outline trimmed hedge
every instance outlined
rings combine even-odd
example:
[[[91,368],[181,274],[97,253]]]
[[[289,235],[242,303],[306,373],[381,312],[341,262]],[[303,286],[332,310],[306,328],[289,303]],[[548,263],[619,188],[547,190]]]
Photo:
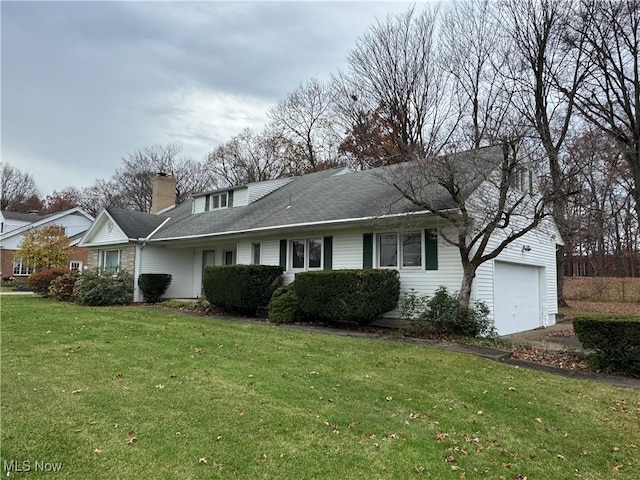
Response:
[[[145,274],[140,274],[138,278],[138,285],[143,296],[146,302],[155,304],[160,301],[162,297],[166,292],[172,280],[172,275],[158,273],[156,274],[149,273]]]
[[[607,316],[600,317],[578,317],[573,320],[575,334],[586,349],[592,349],[596,353],[589,358],[596,367],[609,371],[619,371],[626,372],[636,375],[640,375],[640,319],[634,318],[623,318]]]
[[[238,265],[214,266],[205,268],[203,281],[205,298],[213,305],[228,312],[237,312],[254,316],[258,308],[267,306],[274,292],[282,283],[283,268],[279,266],[263,265]]]
[[[400,292],[400,284],[399,275],[396,270],[382,270],[366,269],[364,270],[345,270],[302,272],[297,274],[294,284],[295,292],[298,298],[301,310],[305,316],[333,321],[352,322],[366,325],[371,323],[385,313],[396,308],[398,304]]]
[[[268,316],[269,320],[275,323],[293,323],[301,314],[298,299],[292,283],[278,288],[272,295],[268,310]]]
[[[49,296],[49,288],[53,280],[64,275],[70,271],[69,269],[59,268],[52,268],[39,271],[31,275],[28,279],[28,284],[35,294],[36,293],[45,296]]]

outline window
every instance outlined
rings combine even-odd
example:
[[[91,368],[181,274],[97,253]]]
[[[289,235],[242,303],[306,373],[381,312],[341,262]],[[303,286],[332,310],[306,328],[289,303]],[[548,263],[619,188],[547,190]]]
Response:
[[[405,268],[417,267],[418,268],[422,267],[422,233],[418,231],[414,232],[408,232],[400,234],[394,233],[382,234],[378,235],[378,263],[379,267],[386,267],[397,268],[401,266]]]
[[[106,272],[115,273],[119,270],[120,266],[120,250],[104,250],[100,251],[99,266],[102,269]]]
[[[221,192],[223,193],[213,194],[207,195],[205,199],[205,211],[215,210],[216,209],[227,208],[228,204],[228,192]]]
[[[261,244],[259,243],[252,243],[252,258],[251,263],[257,265],[259,265],[261,261]]]
[[[70,264],[69,269],[73,271],[76,271],[81,272],[82,270],[82,265],[83,265],[82,261],[71,261]]]
[[[29,275],[33,273],[34,269],[23,263],[22,258],[16,258],[18,259],[14,259],[13,268],[13,275]]]
[[[223,261],[224,265],[233,265],[234,263],[234,259],[235,255],[233,250],[229,251],[229,250],[223,252]]]
[[[318,269],[322,268],[322,239],[303,239],[299,240],[291,240],[291,268],[296,269]]]

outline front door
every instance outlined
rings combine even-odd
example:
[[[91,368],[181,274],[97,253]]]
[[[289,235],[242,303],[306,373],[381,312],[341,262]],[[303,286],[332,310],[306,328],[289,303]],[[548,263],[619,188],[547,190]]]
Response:
[[[204,272],[206,267],[215,265],[215,250],[204,250],[203,252],[202,269],[202,278],[204,278]],[[204,286],[202,281],[201,284],[201,292],[204,293]]]

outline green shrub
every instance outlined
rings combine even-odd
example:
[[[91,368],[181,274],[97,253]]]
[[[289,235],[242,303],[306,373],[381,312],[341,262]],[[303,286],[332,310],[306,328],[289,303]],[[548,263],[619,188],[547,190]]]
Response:
[[[428,308],[428,303],[429,297],[426,295],[421,295],[417,293],[415,289],[411,289],[407,292],[405,292],[400,295],[399,308],[401,316],[401,320],[406,321],[412,324],[420,318]]]
[[[75,285],[80,276],[79,272],[75,271],[69,271],[63,275],[54,279],[49,288],[49,295],[54,298],[60,301],[72,301]]]
[[[133,277],[127,272],[123,270],[114,275],[105,272],[100,269],[92,269],[84,272],[76,283],[73,294],[76,302],[81,305],[92,306],[101,306],[127,304],[133,302]]]
[[[293,284],[288,284],[290,285],[283,286],[274,291],[269,304],[268,315],[269,320],[275,323],[293,323],[301,314],[298,299]]]
[[[171,282],[172,278],[171,274],[153,274],[149,273],[147,274],[140,274],[138,278],[138,285],[143,296],[146,302],[151,303],[158,303],[162,297],[166,292]]]
[[[282,283],[283,268],[279,266],[261,265],[225,265],[205,268],[203,282],[205,296],[211,304],[225,311],[254,315],[259,307],[267,307],[273,293]]]
[[[45,296],[49,296],[49,288],[53,280],[69,272],[69,269],[55,268],[38,271],[28,278],[28,284],[35,294],[36,293]]]
[[[636,375],[640,375],[640,319],[634,318],[623,318],[606,316],[598,317],[578,317],[573,320],[574,332],[584,347],[596,351],[590,358],[591,363],[598,368],[608,371],[619,371],[626,372]]]
[[[489,315],[489,309],[483,302],[477,302],[469,308],[463,318],[458,318],[458,295],[449,293],[446,287],[439,287],[432,298],[407,293],[401,305],[401,316],[409,321],[413,327],[422,332],[429,334],[474,337],[495,337],[496,333]],[[419,310],[426,306],[422,312]]]
[[[353,322],[364,324],[369,324],[385,313],[396,308],[399,300],[400,284],[399,275],[396,270],[381,270],[368,269],[364,270],[345,270],[302,272],[297,274],[294,286],[303,315],[313,318],[325,319],[330,321]]]

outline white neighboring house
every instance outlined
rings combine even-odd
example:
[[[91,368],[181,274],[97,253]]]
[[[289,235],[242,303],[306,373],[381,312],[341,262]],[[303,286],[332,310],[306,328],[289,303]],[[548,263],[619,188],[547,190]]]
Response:
[[[198,194],[189,202],[151,214],[114,209],[107,209],[100,213],[83,238],[81,245],[89,248],[89,265],[107,268],[123,268],[131,272],[135,279],[142,273],[169,273],[173,277],[166,298],[195,298],[202,294],[202,274],[205,266],[231,264],[282,265],[286,282],[293,281],[297,272],[326,269],[392,268],[399,270],[402,291],[414,290],[430,296],[441,285],[453,292],[461,288],[462,270],[458,249],[445,242],[440,233],[445,227],[441,220],[401,197],[397,189],[384,180],[380,169],[353,172],[346,169],[335,169],[295,177],[249,184]],[[557,308],[555,251],[560,234],[550,220],[546,225],[528,233],[505,249],[498,257],[481,265],[474,281],[472,298],[487,303],[500,335],[531,329],[555,323]],[[488,147],[456,155],[502,156],[502,147]],[[133,299],[142,300],[136,285]]]
[[[1,267],[0,276],[5,277],[25,277],[32,273],[31,267],[23,263],[21,258],[15,256],[15,252],[20,248],[24,232],[31,229],[54,225],[63,229],[70,241],[71,249],[69,268],[73,269],[82,270],[87,262],[87,250],[78,246],[82,237],[91,225],[94,218],[79,207],[46,215],[40,215],[36,213],[22,213],[6,211],[0,211],[0,245]]]

